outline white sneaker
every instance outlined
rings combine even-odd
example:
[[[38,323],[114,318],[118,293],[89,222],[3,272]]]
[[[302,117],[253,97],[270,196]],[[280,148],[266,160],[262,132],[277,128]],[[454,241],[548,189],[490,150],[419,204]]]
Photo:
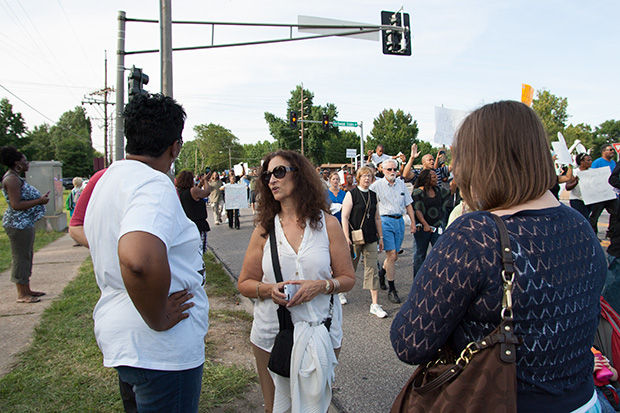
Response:
[[[370,309],[370,314],[376,315],[379,318],[383,318],[387,317],[387,313],[383,310],[382,306],[378,304],[371,304]]]
[[[338,293],[338,295],[341,305],[344,305],[348,303],[348,301],[344,293]]]

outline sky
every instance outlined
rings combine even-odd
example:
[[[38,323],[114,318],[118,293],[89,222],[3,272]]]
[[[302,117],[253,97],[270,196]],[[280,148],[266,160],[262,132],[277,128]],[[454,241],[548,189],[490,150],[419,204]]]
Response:
[[[394,2],[362,0],[267,1],[187,0],[172,2],[172,20],[297,24],[298,15],[313,16],[379,25],[381,10],[395,11],[401,8],[411,16],[412,56],[382,55],[381,42],[339,37],[264,45],[173,52],[173,96],[187,111],[184,140],[193,140],[195,125],[213,123],[229,128],[242,144],[272,139],[263,115],[268,111],[284,119],[291,90],[301,84],[314,94],[314,105],[335,104],[338,110],[338,120],[364,122],[364,137],[371,132],[374,119],[386,108],[401,109],[417,120],[420,140],[432,141],[435,131],[435,106],[470,111],[486,103],[507,99],[520,100],[522,82],[568,99],[569,124],[586,123],[594,127],[606,120],[619,118],[620,73],[620,27],[617,23],[620,7],[617,1],[586,2],[577,0],[520,1],[428,0]],[[63,113],[80,105],[85,96],[104,87],[104,57],[108,52],[108,86],[115,87],[118,10],[124,10],[128,18],[159,19],[159,0],[118,1],[50,0],[0,0],[0,98],[8,98],[16,112],[21,112],[29,130],[43,123],[54,124]],[[213,33],[215,44],[289,37],[289,28],[219,27]],[[159,24],[126,22],[126,51],[159,49]],[[172,47],[209,45],[212,37],[210,26],[172,25]],[[126,55],[125,67],[141,67],[151,78],[145,90],[160,92],[160,62],[158,54]],[[93,124],[93,147],[103,153],[103,106],[84,105]],[[294,37],[308,34],[292,29]]]

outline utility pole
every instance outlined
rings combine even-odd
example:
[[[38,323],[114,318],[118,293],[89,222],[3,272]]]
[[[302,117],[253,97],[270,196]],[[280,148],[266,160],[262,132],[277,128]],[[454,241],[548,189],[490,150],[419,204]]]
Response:
[[[89,94],[91,96],[103,96],[103,100],[99,100],[91,97],[90,98],[86,97],[80,102],[83,104],[87,103],[91,105],[93,104],[104,105],[104,161],[105,167],[109,166],[108,139],[109,122],[108,115],[108,105],[114,105],[114,103],[108,101],[108,94],[113,92],[115,90],[113,88],[109,88],[107,82],[107,51],[105,51],[105,58],[104,65],[105,69],[104,82],[104,88]]]
[[[171,0],[160,0],[160,42],[161,80],[161,93],[166,96],[173,97],[172,57],[172,49],[171,8]]]
[[[125,32],[126,16],[124,11],[118,11],[118,29],[117,52],[117,66],[116,89],[116,114],[115,155],[115,160],[122,160],[124,157],[124,149],[123,145],[124,139],[124,127],[122,115],[124,108],[124,71],[125,49]]]
[[[229,145],[228,149],[229,157],[229,171],[233,170],[232,169],[231,156],[231,148]]]

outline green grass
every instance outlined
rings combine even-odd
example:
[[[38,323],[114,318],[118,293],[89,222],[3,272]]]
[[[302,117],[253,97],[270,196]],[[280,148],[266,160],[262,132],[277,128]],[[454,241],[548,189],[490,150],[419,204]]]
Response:
[[[206,282],[207,286],[206,290],[208,295],[226,296],[231,298],[236,296],[238,293],[236,286],[232,283],[229,276],[222,267],[220,263],[216,259],[211,251],[206,252],[204,257],[206,272]]]
[[[92,310],[99,297],[99,290],[96,284],[92,264],[89,258],[82,266],[76,279],[67,285],[62,294],[43,314],[40,325],[36,328],[32,345],[21,354],[18,363],[10,373],[0,379],[0,412],[31,412],[52,411],[75,412],[117,412],[123,410],[118,388],[116,370],[102,367],[102,356],[94,338]],[[216,406],[224,405],[242,396],[249,384],[256,381],[256,374],[251,370],[235,366],[227,366],[207,360],[204,366],[202,391],[199,411],[204,412]],[[218,295],[213,291],[222,291],[228,298],[228,291],[234,287],[231,281],[221,280],[218,273],[216,286],[208,285],[212,295]],[[236,316],[246,320],[248,315],[241,312],[224,310],[214,312],[214,322]],[[206,260],[215,265],[212,257]]]

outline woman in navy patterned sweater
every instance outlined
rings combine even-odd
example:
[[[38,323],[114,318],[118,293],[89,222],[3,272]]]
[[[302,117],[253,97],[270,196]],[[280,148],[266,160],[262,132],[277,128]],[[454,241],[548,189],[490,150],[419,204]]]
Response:
[[[593,356],[590,350],[600,313],[599,298],[606,274],[605,256],[590,225],[578,212],[558,202],[548,190],[556,180],[543,126],[534,112],[520,102],[504,101],[483,106],[468,116],[457,134],[452,154],[455,177],[465,202],[476,210],[457,219],[445,232],[426,259],[415,279],[408,298],[394,319],[391,330],[391,341],[399,359],[410,364],[423,364],[433,359],[438,349],[447,344],[459,351],[472,341],[481,339],[499,325],[502,294],[501,263],[498,231],[491,217],[491,212],[502,217],[507,227],[517,268],[513,293],[515,333],[524,340],[517,348],[518,412],[569,412],[581,408],[587,413],[597,406],[592,377]]]

